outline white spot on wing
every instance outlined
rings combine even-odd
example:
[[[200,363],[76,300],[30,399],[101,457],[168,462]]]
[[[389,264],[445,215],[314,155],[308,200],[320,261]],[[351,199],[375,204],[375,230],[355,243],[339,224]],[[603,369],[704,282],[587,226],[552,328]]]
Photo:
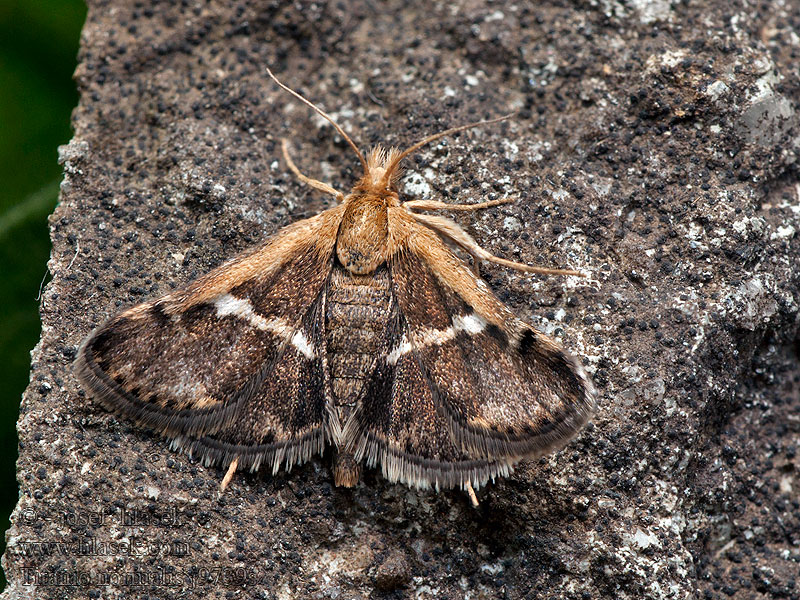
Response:
[[[252,326],[262,331],[266,331],[274,334],[284,339],[288,339],[294,330],[286,321],[280,318],[273,318],[267,319],[255,312],[251,303],[246,299],[241,299],[229,294],[224,294],[214,299],[214,305],[216,308],[218,317],[222,317],[231,315],[240,318],[247,322]]]
[[[454,339],[459,332],[463,332],[473,335],[480,333],[485,329],[488,323],[483,317],[473,313],[465,316],[457,315],[452,318],[452,325],[446,329],[442,330],[438,329],[425,329],[420,331],[414,335],[415,346],[420,349],[428,346],[443,344]]]
[[[395,365],[402,356],[412,350],[412,346],[404,335],[399,345],[390,352],[387,357],[387,363],[390,365]]]
[[[443,344],[453,339],[458,331],[452,326],[444,330],[434,329],[424,329],[418,332],[414,337],[416,347],[420,349],[429,346]]]
[[[294,347],[303,354],[306,358],[311,359],[315,356],[315,349],[313,345],[306,337],[303,331],[299,330],[291,337],[291,342]]]
[[[226,294],[219,297],[215,300],[215,306],[217,310],[217,316],[222,317],[230,315],[238,316],[249,320],[251,314],[255,314],[249,301],[244,299],[240,299],[230,294]]]
[[[478,315],[472,314],[463,317],[459,316],[452,317],[453,327],[456,331],[463,331],[472,335],[479,333],[484,330],[487,324],[486,320]]]

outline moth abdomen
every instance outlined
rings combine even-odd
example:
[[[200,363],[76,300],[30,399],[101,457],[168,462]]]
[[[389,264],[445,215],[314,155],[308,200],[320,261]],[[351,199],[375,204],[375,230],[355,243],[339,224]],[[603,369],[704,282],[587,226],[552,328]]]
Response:
[[[364,391],[365,382],[372,376],[377,359],[384,353],[386,329],[389,323],[391,300],[390,282],[388,270],[382,266],[369,276],[355,276],[340,267],[333,267],[326,293],[326,307],[325,324],[327,360],[332,392],[332,402],[342,425],[346,422]]]

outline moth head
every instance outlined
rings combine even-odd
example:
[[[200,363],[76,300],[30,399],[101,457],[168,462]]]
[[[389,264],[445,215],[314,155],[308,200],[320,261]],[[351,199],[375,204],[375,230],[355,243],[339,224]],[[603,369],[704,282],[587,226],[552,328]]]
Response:
[[[388,200],[390,204],[394,204],[393,200],[398,200],[397,185],[401,170],[395,161],[400,152],[397,148],[386,149],[379,145],[370,151],[367,156],[365,173],[354,186],[354,191],[375,195]],[[387,170],[391,164],[395,165],[392,171]]]

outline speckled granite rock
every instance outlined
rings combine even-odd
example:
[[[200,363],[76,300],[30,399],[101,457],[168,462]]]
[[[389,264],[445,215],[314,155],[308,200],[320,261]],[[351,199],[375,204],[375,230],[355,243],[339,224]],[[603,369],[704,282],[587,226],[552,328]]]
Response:
[[[42,342],[34,349],[31,382],[20,407],[20,496],[2,563],[10,583],[2,598],[696,598],[798,598],[800,561],[800,381],[798,332],[800,196],[797,171],[800,15],[796,3],[760,5],[740,1],[536,3],[484,2],[213,2],[205,3],[91,2],[76,77],[81,94],[72,142],[60,151],[65,173],[60,205],[51,219],[53,279],[42,298]],[[386,482],[373,471],[352,491],[332,488],[328,456],[285,475],[238,475],[220,500],[216,491],[222,475],[170,450],[164,440],[113,418],[85,397],[69,371],[77,346],[92,327],[123,306],[168,292],[294,220],[325,208],[330,202],[294,180],[279,157],[279,138],[291,136],[300,168],[346,190],[359,164],[331,129],[267,80],[267,65],[328,110],[364,147],[379,142],[403,145],[448,126],[518,110],[515,121],[460,136],[427,149],[410,162],[403,189],[409,194],[470,202],[501,194],[519,198],[514,205],[459,219],[489,250],[518,260],[591,270],[589,281],[532,278],[490,266],[482,270],[501,299],[584,358],[603,396],[601,413],[567,448],[482,491],[477,511],[460,493],[423,494]]]

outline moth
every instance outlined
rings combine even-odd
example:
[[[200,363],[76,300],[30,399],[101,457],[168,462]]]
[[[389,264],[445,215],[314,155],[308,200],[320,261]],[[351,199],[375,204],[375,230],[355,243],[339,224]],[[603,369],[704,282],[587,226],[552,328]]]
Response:
[[[596,408],[596,393],[582,365],[554,341],[520,319],[496,297],[478,274],[478,262],[489,261],[528,273],[581,275],[576,271],[539,268],[500,258],[483,249],[454,221],[420,211],[475,211],[507,203],[507,198],[465,205],[418,199],[401,201],[398,185],[401,161],[423,146],[448,135],[505,118],[461,126],[432,135],[402,151],[375,147],[366,156],[331,117],[268,72],[275,82],[330,122],[357,155],[364,172],[348,195],[302,174],[291,159],[286,139],[281,146],[289,169],[303,182],[336,198],[339,203],[315,216],[287,226],[265,242],[218,267],[182,289],[124,310],[95,329],[80,346],[73,371],[90,395],[111,411],[173,439],[174,445],[210,464],[228,467],[220,488],[224,490],[237,468],[287,470],[332,447],[334,484],[351,488],[359,482],[361,466],[380,467],[386,479],[422,489],[463,488],[477,504],[474,491],[498,476],[509,475],[517,463],[561,447],[589,420]],[[459,247],[472,259],[472,267],[452,250]]]

